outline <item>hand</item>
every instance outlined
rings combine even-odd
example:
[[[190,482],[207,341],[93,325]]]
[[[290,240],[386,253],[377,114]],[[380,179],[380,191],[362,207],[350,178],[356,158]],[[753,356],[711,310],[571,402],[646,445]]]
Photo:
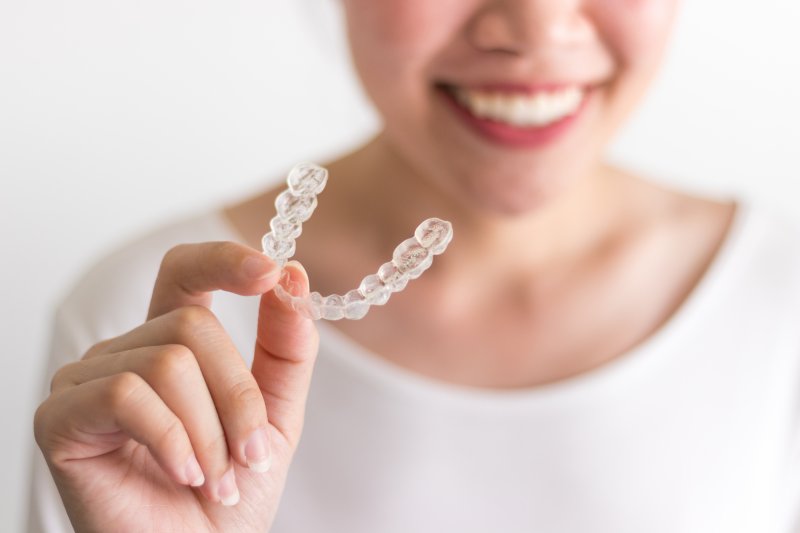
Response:
[[[38,407],[34,422],[36,439],[46,459],[76,531],[249,531],[266,532],[272,523],[285,482],[288,467],[301,434],[306,400],[319,341],[313,323],[285,305],[271,291],[281,274],[273,262],[255,250],[233,243],[205,243],[178,246],[165,255],[154,289],[147,321],[128,333],[93,346],[80,361],[62,367],[52,380],[50,396]],[[242,295],[261,295],[253,369],[249,369],[209,307],[212,291],[219,289]],[[308,279],[302,267],[293,262],[286,266],[287,288],[297,294],[308,292]]]

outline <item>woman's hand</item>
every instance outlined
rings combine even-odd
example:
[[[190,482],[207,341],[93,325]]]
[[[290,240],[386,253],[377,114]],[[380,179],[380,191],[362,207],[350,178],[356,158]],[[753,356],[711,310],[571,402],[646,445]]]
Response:
[[[273,262],[255,250],[233,243],[205,243],[178,246],[165,255],[154,289],[147,321],[135,330],[93,346],[81,360],[59,369],[52,382],[50,397],[36,410],[35,433],[76,531],[208,531],[267,532],[275,515],[290,462],[301,433],[306,399],[319,341],[313,323],[290,309],[269,292],[281,276]],[[209,309],[212,291],[219,289],[243,295],[261,295],[253,369],[248,369],[226,332]],[[295,295],[308,290],[308,280],[302,268],[291,264],[286,267]]]

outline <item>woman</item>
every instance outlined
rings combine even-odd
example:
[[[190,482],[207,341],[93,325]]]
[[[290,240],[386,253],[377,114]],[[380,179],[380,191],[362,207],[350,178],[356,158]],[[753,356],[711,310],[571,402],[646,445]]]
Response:
[[[428,216],[452,221],[456,239],[427,273],[362,320],[315,324],[286,307],[271,291],[281,276],[275,264],[256,251],[280,187],[224,210],[167,227],[112,255],[93,270],[61,307],[55,331],[52,392],[36,413],[36,436],[72,525],[79,531],[616,531],[792,531],[800,506],[797,385],[800,357],[800,245],[797,231],[739,202],[700,197],[661,187],[603,162],[612,135],[643,93],[661,58],[677,4],[676,0],[589,0],[570,2],[534,0],[343,0],[355,68],[385,123],[379,136],[329,165],[331,178],[313,218],[306,223],[295,262],[286,267],[295,291],[343,292],[390,257],[391,249]],[[59,512],[41,481],[41,527],[56,532]],[[161,264],[148,304],[154,266]],[[221,289],[212,312],[210,293]]]

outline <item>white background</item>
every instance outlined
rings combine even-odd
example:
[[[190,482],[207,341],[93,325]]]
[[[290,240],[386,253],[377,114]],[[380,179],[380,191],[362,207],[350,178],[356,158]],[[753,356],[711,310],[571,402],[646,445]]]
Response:
[[[95,0],[0,0],[0,275],[0,418],[1,424],[0,531],[22,531],[28,490],[29,457],[33,450],[31,419],[40,392],[51,308],[81,272],[109,248],[160,222],[236,199],[263,186],[297,160],[321,160],[355,144],[377,125],[352,78],[330,7],[322,0],[230,0],[224,3],[205,0],[143,0],[127,3]],[[748,195],[800,220],[800,163],[796,146],[800,138],[800,5],[786,0],[702,0],[685,4],[668,60],[650,95],[612,150],[614,158],[661,180],[708,193]]]

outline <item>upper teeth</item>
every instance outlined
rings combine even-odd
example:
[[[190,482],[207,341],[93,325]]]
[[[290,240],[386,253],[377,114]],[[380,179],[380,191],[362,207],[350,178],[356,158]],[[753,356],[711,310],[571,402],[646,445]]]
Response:
[[[475,115],[479,117],[507,123],[517,126],[540,126],[554,122],[575,112],[583,99],[584,91],[581,87],[572,86],[561,90],[531,94],[500,92],[493,92],[460,88],[454,88],[454,95],[461,104],[465,106]]]

